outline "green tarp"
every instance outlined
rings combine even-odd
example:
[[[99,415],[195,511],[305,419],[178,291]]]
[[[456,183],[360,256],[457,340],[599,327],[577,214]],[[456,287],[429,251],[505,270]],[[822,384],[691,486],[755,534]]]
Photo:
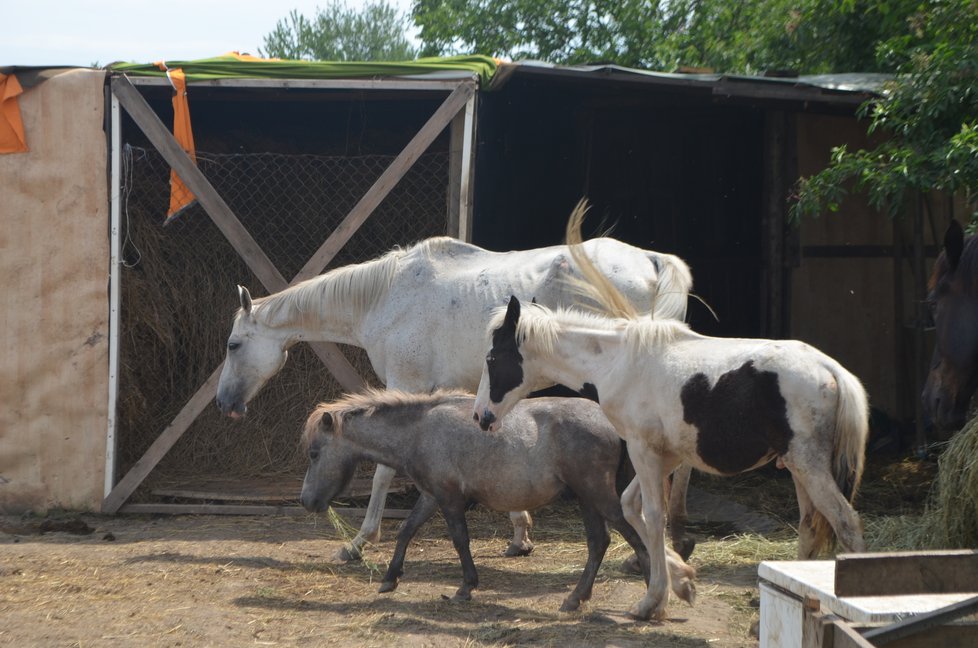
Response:
[[[189,82],[218,79],[237,78],[287,78],[300,79],[367,78],[416,75],[445,71],[468,72],[478,74],[482,88],[486,88],[497,68],[497,61],[491,57],[479,55],[423,58],[409,61],[391,62],[333,62],[257,59],[229,54],[211,58],[186,61],[165,61],[167,68],[181,68]],[[112,71],[144,76],[165,76],[165,72],[154,64],[116,63],[109,66]]]

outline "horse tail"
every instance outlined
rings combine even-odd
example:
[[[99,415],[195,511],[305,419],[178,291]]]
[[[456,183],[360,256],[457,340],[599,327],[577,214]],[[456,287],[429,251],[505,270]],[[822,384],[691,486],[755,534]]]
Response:
[[[869,407],[867,394],[861,382],[852,374],[836,362],[832,361],[826,367],[836,380],[838,387],[838,398],[836,410],[832,463],[833,476],[843,496],[852,504],[857,493],[861,480],[865,463],[865,452],[869,431]],[[835,540],[832,528],[825,517],[816,511],[813,522],[816,552],[825,548],[832,549]]]
[[[670,254],[649,252],[648,256],[658,269],[658,283],[652,316],[656,319],[673,319],[679,321],[685,321],[689,293],[692,287],[693,281],[689,266],[680,257]]]
[[[571,281],[575,288],[586,297],[595,301],[600,309],[608,316],[634,320],[639,318],[639,312],[627,298],[595,265],[583,250],[582,243],[581,226],[588,208],[587,199],[581,199],[572,212],[566,228],[566,243],[572,258],[576,263],[584,279]]]

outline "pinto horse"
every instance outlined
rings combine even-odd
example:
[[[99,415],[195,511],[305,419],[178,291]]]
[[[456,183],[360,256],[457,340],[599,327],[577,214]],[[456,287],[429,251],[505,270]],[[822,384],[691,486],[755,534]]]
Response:
[[[554,307],[570,307],[582,299],[569,282],[582,277],[566,245],[498,254],[448,237],[435,237],[364,263],[341,267],[264,298],[252,300],[246,288],[239,287],[241,307],[235,317],[227,345],[227,354],[218,387],[217,405],[230,416],[243,416],[249,401],[285,363],[289,347],[300,341],[330,341],[364,348],[379,379],[389,388],[421,393],[440,388],[475,390],[480,378],[486,319],[512,294]],[[585,243],[587,253],[628,301],[643,311],[653,306],[656,318],[683,319],[692,279],[687,265],[676,256],[640,249],[607,237]],[[368,508],[360,530],[350,547],[342,547],[336,557],[343,560],[356,559],[363,544],[380,538],[380,522],[387,492],[395,471],[378,464]],[[532,520],[524,511],[511,514],[515,533],[506,555],[525,555],[533,549],[527,532]]]
[[[600,405],[627,447],[637,478],[623,493],[622,502],[627,519],[643,537],[652,564],[647,594],[629,612],[638,619],[663,618],[668,598],[664,537],[663,479],[682,462],[712,474],[731,475],[759,467],[774,460],[791,471],[801,512],[799,557],[812,558],[830,541],[832,530],[846,551],[864,550],[860,519],[850,503],[861,479],[868,431],[868,396],[859,381],[836,361],[800,341],[713,338],[694,333],[683,323],[645,318],[632,311],[617,318],[524,304],[513,296],[507,308],[498,310],[488,325],[491,341],[477,395],[474,417],[485,431],[497,430],[514,405],[531,392],[559,383],[598,394]],[[615,289],[589,266],[579,247],[570,246],[597,299]],[[573,217],[568,227],[568,243],[579,239],[580,222]],[[611,302],[624,303],[619,299],[608,299],[605,310],[612,311]]]
[[[615,484],[625,464],[623,445],[597,404],[581,398],[535,398],[515,407],[504,434],[487,434],[472,426],[469,418],[474,402],[472,395],[452,390],[425,394],[372,390],[318,406],[308,419],[303,438],[310,460],[299,501],[310,511],[322,511],[349,482],[359,461],[369,460],[396,468],[409,476],[422,494],[399,530],[394,553],[379,592],[393,592],[402,574],[406,550],[418,529],[441,509],[463,568],[463,582],[455,598],[467,601],[479,581],[469,548],[465,511],[474,502],[498,510],[535,509],[556,499],[565,489],[578,497],[587,538],[588,561],[576,587],[564,600],[561,611],[572,611],[591,596],[593,582],[610,540],[607,526],[615,528],[635,550],[647,578],[648,558],[638,532],[625,521]],[[691,604],[695,596],[694,571],[673,553],[667,557],[675,593]]]
[[[928,300],[934,322],[936,336],[931,365],[922,393],[924,416],[944,432],[953,432],[964,426],[969,409],[969,405],[978,385],[978,238],[972,236],[965,238],[961,225],[952,220],[945,234],[944,247],[935,264],[928,283]]]

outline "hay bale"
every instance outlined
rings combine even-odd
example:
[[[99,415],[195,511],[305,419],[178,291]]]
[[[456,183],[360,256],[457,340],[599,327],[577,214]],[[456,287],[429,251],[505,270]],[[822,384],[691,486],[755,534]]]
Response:
[[[934,539],[940,546],[947,548],[965,548],[978,547],[978,417],[971,420],[962,430],[953,436],[939,459],[938,477],[935,485],[934,502],[931,508],[934,519],[933,529]]]

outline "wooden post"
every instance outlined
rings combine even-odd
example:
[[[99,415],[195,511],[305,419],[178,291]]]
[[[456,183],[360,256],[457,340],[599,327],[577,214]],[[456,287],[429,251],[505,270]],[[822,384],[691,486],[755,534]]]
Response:
[[[785,161],[787,118],[784,111],[770,110],[765,113],[764,130],[764,208],[761,220],[764,267],[762,271],[763,283],[761,294],[761,319],[766,337],[776,338],[784,336],[784,251],[786,194]]]
[[[913,215],[913,263],[915,304],[914,331],[914,363],[913,367],[915,436],[916,452],[922,457],[926,452],[926,432],[924,426],[921,394],[923,386],[923,374],[925,370],[924,343],[924,324],[926,320],[926,284],[923,239],[923,196],[918,192]]]

